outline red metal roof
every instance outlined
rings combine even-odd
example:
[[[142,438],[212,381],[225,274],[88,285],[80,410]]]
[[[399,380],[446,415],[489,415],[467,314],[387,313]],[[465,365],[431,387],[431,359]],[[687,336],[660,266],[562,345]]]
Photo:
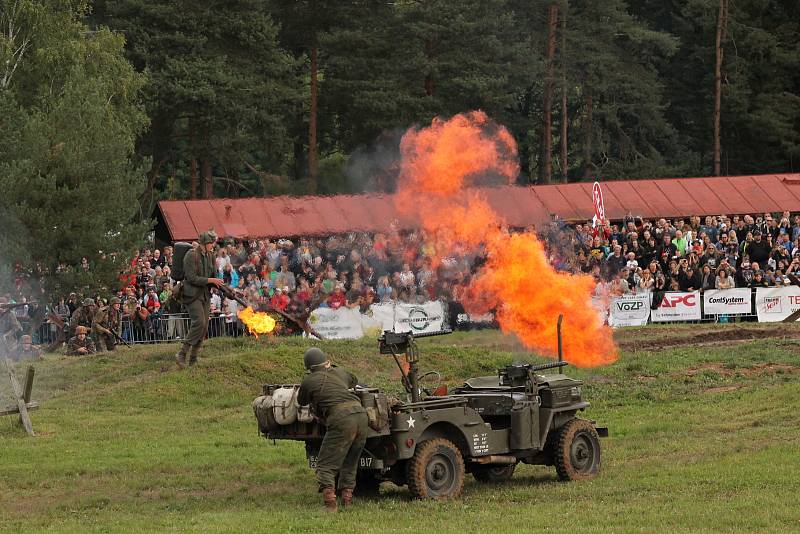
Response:
[[[343,195],[323,197],[287,197],[160,201],[158,207],[169,234],[169,241],[194,240],[205,229],[214,228],[220,236],[246,238],[334,234],[352,231],[384,232],[397,217],[392,195],[369,195]],[[616,181],[602,183],[606,213],[610,219],[620,219],[629,214],[648,218],[727,214],[754,214],[787,210],[800,212],[800,173],[748,176]],[[590,183],[537,186],[504,186],[481,189],[487,200],[509,225],[517,227],[546,222],[553,213],[566,220],[590,220],[594,214]],[[402,227],[413,227],[413,220],[403,216],[399,222]]]

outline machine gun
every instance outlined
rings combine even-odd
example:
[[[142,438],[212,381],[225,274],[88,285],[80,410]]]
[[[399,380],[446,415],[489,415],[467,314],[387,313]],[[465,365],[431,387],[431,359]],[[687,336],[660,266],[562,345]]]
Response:
[[[562,336],[561,329],[563,315],[559,315],[557,325],[558,361],[538,365],[528,364],[524,364],[510,365],[503,368],[498,371],[501,384],[513,387],[522,387],[529,383],[535,382],[534,374],[538,371],[555,368],[561,369],[569,364],[563,360]]]
[[[428,337],[449,334],[451,330],[416,334],[409,332],[398,333],[386,330],[379,336],[379,350],[381,354],[388,354],[392,355],[401,373],[401,378],[404,388],[412,396],[412,402],[420,402],[420,393],[418,369],[419,353],[415,340],[417,338]],[[408,370],[404,369],[398,357],[398,353],[405,353]]]

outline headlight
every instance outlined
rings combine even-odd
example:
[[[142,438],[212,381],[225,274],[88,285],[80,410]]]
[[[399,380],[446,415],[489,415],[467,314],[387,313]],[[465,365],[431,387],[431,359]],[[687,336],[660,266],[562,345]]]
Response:
[[[572,387],[570,391],[572,399],[573,398],[580,398],[581,396],[581,388],[577,386],[576,387]]]

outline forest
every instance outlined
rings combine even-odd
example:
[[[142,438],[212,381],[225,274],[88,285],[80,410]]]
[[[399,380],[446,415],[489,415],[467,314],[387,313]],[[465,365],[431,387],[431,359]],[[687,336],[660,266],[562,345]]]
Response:
[[[52,113],[54,93],[54,57],[62,55],[74,63],[80,49],[100,48],[109,74],[125,85],[115,118],[132,148],[125,174],[136,173],[140,218],[146,218],[159,199],[391,191],[400,136],[407,128],[479,108],[512,132],[519,146],[521,184],[645,178],[792,172],[800,168],[800,3],[795,0],[367,0],[349,1],[293,0],[95,0],[2,0],[4,26],[10,30],[0,40],[6,66],[2,105]],[[77,39],[70,48],[54,44],[53,26]],[[28,54],[22,57],[18,50],[30,38]]]

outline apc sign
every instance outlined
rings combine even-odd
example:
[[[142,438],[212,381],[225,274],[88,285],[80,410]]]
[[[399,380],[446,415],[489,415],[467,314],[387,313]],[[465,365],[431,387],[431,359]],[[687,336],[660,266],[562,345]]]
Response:
[[[613,327],[632,326],[639,326],[647,324],[650,314],[650,297],[649,293],[643,293],[641,294],[631,294],[613,298],[611,302],[610,310],[609,325]]]
[[[651,311],[651,318],[653,322],[686,321],[697,320],[701,320],[701,302],[699,290],[692,292],[669,292],[665,293],[659,306]]]

